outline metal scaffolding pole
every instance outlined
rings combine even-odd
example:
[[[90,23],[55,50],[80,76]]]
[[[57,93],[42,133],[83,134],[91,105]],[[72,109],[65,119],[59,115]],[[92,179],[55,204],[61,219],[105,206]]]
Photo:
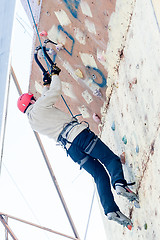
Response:
[[[8,231],[6,229],[5,234],[5,240],[8,240]],[[5,220],[8,225],[8,217],[6,215]]]
[[[80,238],[77,231],[71,216],[66,203],[63,196],[57,181],[54,173],[50,163],[47,155],[44,148],[38,133],[34,132],[36,138],[39,145],[40,149],[45,161],[51,177],[56,189],[62,204],[68,219],[71,227],[75,236],[77,240],[80,239]],[[22,92],[17,79],[13,69],[11,66],[11,73],[15,84],[19,94],[20,96],[22,93]]]
[[[73,237],[70,236],[62,233],[58,232],[46,227],[38,225],[39,224],[35,224],[25,220],[12,216],[4,213],[0,213],[0,219],[1,217],[4,221],[2,222],[6,229],[6,231],[11,231],[8,233],[12,232],[13,235],[13,233],[9,227],[8,226],[8,225],[3,216],[7,217],[8,218],[15,219],[13,220],[19,221],[23,223],[27,224],[40,229],[53,233],[61,236],[64,237],[69,238],[67,239],[77,240],[77,238]],[[18,240],[17,238],[12,238],[17,240]],[[13,237],[13,236],[15,237],[15,235],[11,236]],[[4,224],[5,222],[5,226]]]
[[[6,221],[5,220],[3,216],[1,214],[0,216],[0,220],[4,226],[6,230],[14,240],[18,240],[18,239],[13,232]]]

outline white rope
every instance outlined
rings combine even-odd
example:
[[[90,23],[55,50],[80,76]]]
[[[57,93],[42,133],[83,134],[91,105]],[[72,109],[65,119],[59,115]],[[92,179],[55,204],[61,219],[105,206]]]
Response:
[[[96,189],[94,185],[94,189],[91,203],[89,214],[87,224],[85,233],[84,240],[86,240],[87,235],[90,222],[91,215],[93,207],[94,200]]]
[[[2,126],[3,129],[2,140],[0,148],[1,149],[0,162],[0,173],[1,175],[2,162],[3,158],[3,154],[4,146],[5,138],[6,126],[7,120],[8,106],[9,96],[10,84],[10,80],[11,74],[9,74],[9,78],[8,85],[7,94],[5,108],[4,122],[4,126]]]

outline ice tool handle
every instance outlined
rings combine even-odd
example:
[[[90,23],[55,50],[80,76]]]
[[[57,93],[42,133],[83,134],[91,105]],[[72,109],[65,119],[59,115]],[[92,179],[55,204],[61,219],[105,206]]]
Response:
[[[48,74],[51,78],[51,74],[47,71],[45,69],[40,62],[37,55],[39,50],[42,49],[46,62],[47,64],[49,61],[50,65],[48,64],[51,69],[52,69],[55,64],[54,63],[51,59],[47,53],[46,48],[47,43],[51,43],[57,45],[57,43],[55,43],[48,39],[47,38],[44,42],[43,46],[40,46],[36,47],[34,55],[34,58],[36,62],[42,71],[44,76],[43,80],[44,82],[43,86],[44,84],[45,86],[48,82],[46,81],[45,83],[44,79],[46,75],[47,79],[48,79]],[[61,95],[62,99],[64,102],[70,113],[72,117],[80,116],[82,114],[79,114],[75,116],[73,114],[67,103],[64,98],[63,95]],[[47,61],[48,59],[48,62]],[[51,82],[51,79],[50,80]]]
[[[48,39],[47,38],[44,42],[43,46],[42,47],[40,46],[36,47],[34,55],[35,60],[38,65],[42,71],[43,73],[43,75],[49,71],[45,70],[45,69],[39,60],[37,55],[39,50],[42,49],[44,55],[46,59],[47,59],[51,66],[49,66],[51,70],[52,68],[55,64],[54,63],[47,53],[46,47],[47,43],[51,43],[56,45],[58,44]]]
[[[47,72],[43,66],[40,62],[37,55],[39,50],[41,49],[41,46],[37,46],[39,47],[36,47],[34,55],[34,58],[36,62],[42,71],[44,75],[46,72]]]
[[[54,64],[55,65],[54,63],[47,53],[46,47],[47,43],[51,43],[55,45],[56,45],[58,44],[48,39],[47,38],[44,42],[43,47],[42,45],[42,50],[46,58],[50,64],[51,66],[51,70]]]
[[[51,83],[51,74],[49,72],[49,67],[51,66],[48,66],[48,71],[45,69],[41,63],[38,58],[38,51],[44,47],[41,48],[41,46],[37,46],[39,47],[36,47],[34,55],[35,60],[38,65],[42,71],[43,73],[43,85],[46,85]],[[45,55],[45,51],[43,51],[44,57]],[[49,65],[48,62],[47,63],[46,61],[47,65]]]

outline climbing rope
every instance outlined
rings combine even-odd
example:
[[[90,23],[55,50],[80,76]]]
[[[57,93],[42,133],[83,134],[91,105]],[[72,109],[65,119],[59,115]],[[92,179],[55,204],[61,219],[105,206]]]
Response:
[[[27,0],[30,12],[31,12],[31,14],[33,21],[36,31],[39,41],[40,45],[41,50],[42,48],[43,57],[47,65],[48,70],[51,75],[51,67],[48,62],[49,60],[49,58],[47,62],[46,54],[44,50],[44,46],[43,48],[39,33],[37,27],[33,14],[29,1],[30,0]],[[96,192],[95,188],[94,188],[91,204],[88,218],[87,225],[85,233],[84,240],[86,240],[87,235],[90,221],[91,214],[93,206],[94,199],[95,195],[95,190]],[[61,97],[63,101],[68,109],[72,117],[75,118],[78,116],[83,115],[81,114],[73,115],[73,114],[70,108],[62,94],[61,93]],[[50,42],[54,43],[51,41],[50,41]],[[55,42],[54,44],[56,44]]]
[[[93,207],[94,200],[96,189],[94,185],[93,197],[92,195],[92,197],[90,209],[88,218],[87,225],[85,233],[84,240],[86,240],[89,226],[90,222],[91,215]]]
[[[29,0],[27,0],[27,1],[29,8],[33,21],[36,31],[39,41],[40,45],[41,48],[43,53],[43,57],[47,65],[48,71],[51,75],[51,68],[48,62],[44,52],[44,48],[43,48],[39,33],[37,27],[33,14],[30,3],[29,4]],[[74,116],[70,108],[62,94],[61,93],[61,97],[63,101],[68,109],[71,115],[71,116],[75,118],[77,116],[81,115],[81,114]]]

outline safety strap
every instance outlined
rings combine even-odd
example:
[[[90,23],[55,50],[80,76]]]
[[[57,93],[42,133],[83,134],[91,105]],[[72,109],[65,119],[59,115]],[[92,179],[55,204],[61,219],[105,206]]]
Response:
[[[80,167],[80,171],[81,170],[84,164],[88,161],[89,157],[89,156],[84,157],[86,158],[81,159],[79,163]]]
[[[59,135],[57,141],[58,142],[62,143],[64,147],[65,147],[67,143],[71,143],[67,140],[69,132],[75,127],[75,126],[81,124],[76,120],[74,121],[73,121],[67,124],[63,129]]]
[[[71,142],[69,142],[67,138],[68,138],[68,135],[69,133],[75,126],[80,124],[76,118],[74,118],[74,120],[67,124],[66,125],[61,132],[58,137],[57,142],[62,146],[63,146],[67,153],[67,149],[66,147],[67,143],[70,143],[71,144]],[[68,153],[67,154],[68,156]]]
[[[89,129],[89,123],[85,121],[79,122],[78,121],[76,117],[73,117],[73,121],[72,121],[64,126],[63,130],[61,132],[58,137],[57,142],[66,150],[67,154],[68,157],[68,148],[67,150],[66,146],[68,143],[71,144],[73,143],[68,140],[68,135],[71,130],[76,126],[82,124],[83,122],[87,124],[86,130],[87,129]]]
[[[90,154],[95,146],[97,142],[98,138],[98,136],[95,136],[95,138],[91,140],[87,147],[86,147],[84,151],[86,154]]]
[[[82,169],[83,165],[88,161],[89,157],[90,156],[88,156],[92,151],[94,148],[97,142],[98,138],[98,136],[96,136],[88,145],[85,149],[84,151],[87,155],[88,154],[87,156],[79,161],[80,169]]]

